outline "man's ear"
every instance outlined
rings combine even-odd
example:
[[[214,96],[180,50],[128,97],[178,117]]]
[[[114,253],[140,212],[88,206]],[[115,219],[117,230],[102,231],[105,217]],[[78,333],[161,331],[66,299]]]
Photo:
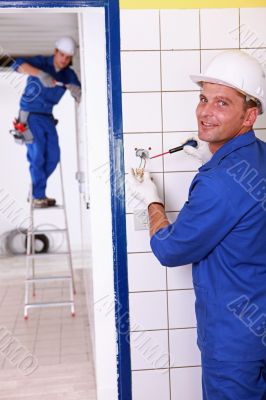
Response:
[[[258,116],[259,112],[258,107],[251,107],[246,110],[244,125],[247,127],[252,127],[254,124]]]

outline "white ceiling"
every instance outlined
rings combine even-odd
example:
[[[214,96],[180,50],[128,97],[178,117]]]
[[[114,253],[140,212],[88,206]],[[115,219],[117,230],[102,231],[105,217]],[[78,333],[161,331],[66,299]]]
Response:
[[[54,44],[57,39],[62,36],[72,36],[78,43],[78,22],[77,13],[56,13],[38,12],[11,13],[0,13],[0,56],[6,55],[11,57],[22,55],[48,55],[52,54],[54,48]]]

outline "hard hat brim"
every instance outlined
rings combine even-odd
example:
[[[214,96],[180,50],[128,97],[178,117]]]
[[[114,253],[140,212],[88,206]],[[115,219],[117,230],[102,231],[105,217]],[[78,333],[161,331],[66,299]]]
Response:
[[[195,83],[200,86],[202,86],[201,83],[209,83],[218,84],[233,88],[234,89],[244,94],[245,93],[240,91],[242,90],[235,86],[230,83],[223,80],[208,76],[207,76],[203,74],[198,74],[200,75],[190,75],[191,80]]]

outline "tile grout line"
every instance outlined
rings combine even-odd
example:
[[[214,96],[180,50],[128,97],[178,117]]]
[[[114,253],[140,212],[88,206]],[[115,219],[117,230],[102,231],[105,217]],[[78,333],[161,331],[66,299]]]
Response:
[[[155,293],[160,292],[158,293],[165,292],[179,292],[184,291],[182,292],[195,290],[193,288],[189,288],[173,289],[169,289],[168,286],[168,282],[166,278],[166,285],[167,289],[148,290],[130,291],[129,292],[130,294],[134,294],[151,293]]]
[[[161,99],[161,117],[162,145],[162,152],[164,152],[164,134],[163,136],[164,130],[164,123],[163,100],[163,79],[162,52],[162,37],[161,14],[161,10],[159,10],[159,34],[160,56],[160,77]],[[168,293],[167,288],[168,290],[167,273],[167,268],[165,272],[166,294],[166,304],[167,326],[167,334],[168,356],[168,374],[169,396],[169,400],[173,399],[172,398],[171,384],[170,365],[170,343],[169,320],[169,310],[168,297]],[[165,175],[164,177],[165,170],[165,166],[164,157],[162,157],[163,185],[163,195],[164,205],[165,203]]]
[[[125,134],[123,135],[149,135],[158,134],[162,134],[162,132],[160,131],[152,131],[148,132],[142,131],[134,131],[130,132],[128,131],[123,133]],[[164,130],[163,135],[171,135],[180,133],[176,130],[172,130],[174,131],[165,131]],[[196,133],[199,131],[197,130],[191,130],[187,131],[183,129],[181,133],[187,133],[195,132]],[[264,130],[266,129],[266,124],[265,127],[258,127],[254,129],[255,131]]]
[[[202,50],[201,46],[202,42],[201,33],[201,10],[199,9],[198,19],[199,21],[199,48],[200,64],[200,74],[202,71]]]
[[[181,366],[179,366],[171,367],[171,370],[178,369],[194,368],[198,368],[202,366],[200,364],[198,365],[199,364],[195,365]],[[131,371],[136,372],[140,372],[144,371],[142,372],[149,371],[155,371],[154,369],[150,369],[146,368],[148,369],[134,369]],[[169,369],[167,368],[160,368],[156,369],[157,372],[157,370],[161,371],[166,371]]]
[[[241,11],[239,7],[238,12],[239,24],[238,29],[239,27],[239,36],[238,34],[239,40],[239,49],[241,49],[241,32],[240,28],[241,18]]]
[[[130,333],[147,332],[154,332],[177,331],[191,330],[195,330],[196,328],[196,326],[191,326],[189,327],[183,327],[167,328],[148,329],[131,330]],[[160,369],[159,367],[158,369]]]
[[[155,52],[159,53],[160,51],[163,53],[167,52],[171,53],[176,52],[190,52],[209,51],[217,51],[228,50],[229,48],[227,47],[218,47],[220,48],[208,47],[210,48],[198,47],[200,48],[195,48],[185,49],[187,48],[181,49],[176,48],[162,49],[160,50],[156,49],[152,50],[146,49],[141,49],[125,50],[121,50],[122,53],[127,53],[142,52],[140,53],[149,52]],[[257,49],[266,49],[266,46],[261,46],[253,47],[245,46],[247,47],[242,47],[242,48],[254,50]],[[237,49],[237,47],[230,47],[231,50],[232,49]]]

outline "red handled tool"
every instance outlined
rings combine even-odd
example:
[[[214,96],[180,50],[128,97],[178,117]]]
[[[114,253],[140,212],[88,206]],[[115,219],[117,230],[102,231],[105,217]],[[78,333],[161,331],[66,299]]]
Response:
[[[20,132],[20,133],[24,133],[25,132],[27,128],[26,124],[21,122],[17,119],[16,118],[13,122],[14,129]]]
[[[174,153],[183,150],[184,146],[191,146],[196,148],[198,145],[197,141],[193,139],[188,141],[182,145],[171,149],[166,152],[150,157],[150,159],[156,158],[164,155]]]

